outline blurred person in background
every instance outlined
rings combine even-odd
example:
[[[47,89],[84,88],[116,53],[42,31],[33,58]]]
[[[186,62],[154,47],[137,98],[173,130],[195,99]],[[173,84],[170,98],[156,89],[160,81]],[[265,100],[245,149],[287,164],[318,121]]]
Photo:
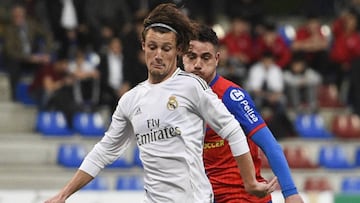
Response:
[[[134,16],[130,9],[129,4],[127,0],[106,0],[102,1],[96,0],[87,0],[84,6],[84,17],[89,30],[91,35],[92,35],[92,39],[97,39],[99,34],[103,34],[104,28],[110,27],[114,33],[114,37],[122,37],[126,33],[128,33],[131,28],[131,24],[133,16]]]
[[[289,68],[284,71],[285,90],[290,103],[291,107],[295,109],[297,113],[306,113],[304,112],[312,113],[316,112],[318,107],[317,102],[317,91],[322,81],[321,75],[308,65],[305,56],[302,52],[294,53]]]
[[[227,47],[228,51],[229,57],[231,57],[233,61],[240,65],[237,66],[247,67],[251,63],[253,58],[252,51],[252,39],[250,31],[250,26],[249,21],[245,18],[241,16],[234,16],[230,21],[231,26],[229,30],[222,39],[220,39],[221,43]]]
[[[82,107],[82,110],[87,111],[93,111],[98,107],[100,94],[100,77],[99,72],[96,67],[97,66],[88,60],[87,55],[85,50],[81,48],[77,49],[75,60],[74,59],[69,62],[69,70],[74,78],[74,84],[73,88],[74,98],[77,106]]]
[[[292,124],[286,113],[286,101],[284,80],[282,68],[275,63],[275,59],[273,53],[269,51],[263,53],[262,58],[256,63],[250,67],[247,79],[246,86],[248,92],[252,95],[256,105],[260,110],[264,110],[267,106],[271,111],[271,115],[269,121],[268,121],[270,129],[274,132],[274,135],[278,138],[290,137],[296,134]]]
[[[230,18],[231,18],[240,14],[249,20],[250,26],[252,30],[251,32],[253,32],[253,27],[254,29],[255,25],[262,21],[265,16],[263,15],[265,14],[264,5],[261,0],[235,0],[237,1],[230,0],[226,0],[223,2],[224,6],[224,10],[226,15]]]
[[[39,111],[60,111],[64,113],[68,126],[71,127],[72,125],[72,119],[74,114],[77,110],[74,99],[73,94],[73,90],[74,78],[70,74],[69,70],[68,61],[66,57],[59,57],[53,62],[47,64],[43,66],[37,71],[30,87],[30,93],[33,97],[39,106]]]
[[[57,55],[65,56],[70,60],[74,60],[76,57],[76,51],[84,46],[80,40],[81,36],[79,36],[79,34],[76,29],[68,29],[64,31],[65,33],[63,40],[59,46],[57,51]]]
[[[253,52],[254,58],[254,62],[261,60],[261,59],[265,53],[271,52],[275,61],[276,64],[282,69],[286,68],[288,66],[291,59],[292,52],[284,40],[277,31],[277,29],[275,23],[271,22],[263,22],[262,29],[264,29],[260,32],[258,34],[254,40],[254,45],[252,50]]]
[[[332,29],[333,33],[333,43],[330,50],[330,57],[331,65],[329,68],[329,73],[325,76],[329,84],[333,85],[334,89],[338,91],[342,95],[341,99],[346,102],[348,99],[348,94],[349,86],[348,81],[350,76],[352,65],[351,67],[351,63],[356,59],[360,57],[360,44],[359,21],[359,15],[354,9],[351,8],[344,10],[338,18],[334,20]]]
[[[108,49],[109,49],[109,45],[113,38],[117,37],[120,35],[119,34],[115,29],[113,26],[108,23],[103,23],[101,26],[99,31],[93,34],[92,47],[93,45],[93,51],[97,53],[102,55],[107,53]]]
[[[217,74],[217,68],[220,58],[218,39],[215,32],[209,27],[201,24],[197,26],[195,39],[191,40],[189,50],[183,57],[184,68],[188,72],[194,73],[204,79],[223,102],[227,108],[235,117],[242,127],[247,137],[254,164],[256,168],[256,176],[259,182],[264,181],[264,179],[261,175],[261,161],[259,155],[259,147],[263,150],[272,167],[273,172],[278,178],[286,203],[301,203],[303,202],[292,179],[290,170],[285,157],[280,146],[274,137],[259,113],[258,113],[250,96],[247,92],[236,84],[228,80]],[[270,195],[263,198],[259,198],[246,192],[243,182],[235,161],[232,155],[227,141],[223,139],[213,130],[207,126],[203,153],[205,168],[213,188],[215,196],[215,203],[238,202],[247,203],[268,203],[272,201]]]
[[[100,105],[104,104],[108,106],[111,113],[113,113],[117,105],[119,98],[126,92],[131,88],[131,83],[126,80],[130,77],[131,73],[130,67],[124,65],[124,58],[121,39],[115,37],[110,40],[106,54],[100,55],[100,63],[98,66],[98,70],[100,74]]]
[[[86,0],[45,0],[45,6],[50,27],[55,39],[59,46],[67,42],[67,32],[72,31],[77,32],[77,35],[81,35],[80,40],[88,41],[88,38],[86,32],[87,29],[84,12]]]
[[[247,75],[247,69],[238,63],[233,58],[229,56],[228,50],[226,46],[222,44],[219,44],[218,50],[220,54],[219,59],[217,72],[222,76],[238,84],[243,84]]]
[[[144,28],[143,26],[143,22],[147,15],[148,15],[148,11],[144,10],[138,10],[135,14],[130,32],[126,33],[122,38],[123,45],[124,63],[124,67],[131,69],[131,75],[127,79],[130,83],[131,87],[133,87],[147,78],[147,70],[145,61],[144,56],[144,51],[142,50],[141,35]]]
[[[360,116],[360,57],[356,58],[358,59],[353,60],[352,65],[350,77],[350,85],[349,96],[350,94],[349,102],[352,108],[353,113],[355,113],[359,118]]]
[[[32,76],[39,67],[40,66],[50,62],[53,49],[53,42],[51,33],[37,22],[27,16],[25,9],[21,4],[15,4],[11,10],[11,22],[6,26],[4,34],[4,50],[6,65],[7,66],[10,79],[11,95],[14,102],[15,100],[15,92],[16,86],[21,78],[22,74],[26,73]]]
[[[327,72],[325,70],[329,68],[328,53],[330,45],[330,40],[325,36],[321,30],[321,22],[319,17],[315,14],[310,13],[306,18],[305,23],[297,28],[295,38],[291,45],[292,52],[304,52],[305,56],[306,63],[315,70],[316,70],[320,73]]]
[[[263,54],[261,59],[256,63],[250,67],[248,76],[247,81],[247,88],[250,93],[253,94],[255,102],[259,107],[263,107],[267,104],[274,107],[278,111],[284,111],[284,81],[282,69],[275,62],[274,56],[272,52],[268,51]]]

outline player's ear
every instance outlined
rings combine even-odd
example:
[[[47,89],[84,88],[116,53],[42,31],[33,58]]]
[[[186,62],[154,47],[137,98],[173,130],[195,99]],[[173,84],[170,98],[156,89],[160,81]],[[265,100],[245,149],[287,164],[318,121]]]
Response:
[[[142,41],[142,49],[144,52],[145,48],[145,43],[146,42]]]
[[[216,52],[215,57],[216,63],[216,67],[218,65],[220,58],[220,52]]]
[[[176,51],[178,56],[183,56],[185,54],[183,50],[182,50],[180,46],[177,46]]]

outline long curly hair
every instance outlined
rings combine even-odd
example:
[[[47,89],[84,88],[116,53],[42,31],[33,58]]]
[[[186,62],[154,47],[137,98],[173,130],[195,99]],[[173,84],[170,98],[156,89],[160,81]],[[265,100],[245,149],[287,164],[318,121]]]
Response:
[[[179,9],[177,8],[175,4],[169,3],[160,4],[149,13],[148,17],[144,19],[143,26],[144,24],[144,29],[142,33],[142,41],[144,42],[148,30],[147,27],[155,23],[160,23],[165,24],[176,30],[176,44],[182,54],[188,50],[190,40],[194,37],[194,29],[193,24],[189,18]],[[172,31],[163,27],[151,27],[154,31],[164,33],[170,32]]]

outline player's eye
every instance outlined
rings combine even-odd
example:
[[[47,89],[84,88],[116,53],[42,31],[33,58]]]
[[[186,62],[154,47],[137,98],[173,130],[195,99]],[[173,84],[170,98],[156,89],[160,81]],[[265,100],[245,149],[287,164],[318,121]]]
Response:
[[[201,58],[205,61],[207,61],[211,59],[213,57],[209,54],[204,54],[204,56],[203,54]]]
[[[164,46],[162,49],[166,52],[167,52],[171,51],[172,47],[168,46]]]
[[[149,45],[148,46],[150,50],[154,50],[158,47],[156,46],[151,44]]]
[[[192,53],[188,53],[187,56],[190,60],[193,60],[197,58],[196,54]]]

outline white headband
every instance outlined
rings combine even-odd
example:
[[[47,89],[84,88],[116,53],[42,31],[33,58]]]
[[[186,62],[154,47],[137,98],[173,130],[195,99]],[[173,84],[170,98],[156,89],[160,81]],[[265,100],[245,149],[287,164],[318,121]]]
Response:
[[[167,29],[177,34],[178,34],[176,30],[170,26],[162,23],[155,23],[151,24],[144,29],[147,30],[154,27],[162,27]]]

